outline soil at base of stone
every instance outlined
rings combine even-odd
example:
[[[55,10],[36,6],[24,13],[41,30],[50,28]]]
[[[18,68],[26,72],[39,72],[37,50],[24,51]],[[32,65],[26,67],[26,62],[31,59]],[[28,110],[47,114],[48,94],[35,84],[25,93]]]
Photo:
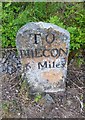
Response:
[[[21,79],[22,70],[21,69],[21,64],[19,58],[17,56],[15,51],[11,51],[9,52],[5,53],[3,57],[3,61],[1,61],[1,65],[3,65],[2,69],[3,71],[1,75],[2,79],[2,118],[84,118],[85,116],[85,114],[83,104],[83,99],[84,90],[83,92],[84,82],[84,77],[85,65],[81,65],[79,68],[75,66],[75,61],[74,59],[72,63],[69,63],[68,68],[67,78],[66,83],[66,90],[64,93],[57,95],[59,94],[53,93],[55,94],[51,93],[47,94],[46,93],[42,94],[40,98],[39,97],[40,95],[33,96],[29,94],[29,87],[26,81]]]

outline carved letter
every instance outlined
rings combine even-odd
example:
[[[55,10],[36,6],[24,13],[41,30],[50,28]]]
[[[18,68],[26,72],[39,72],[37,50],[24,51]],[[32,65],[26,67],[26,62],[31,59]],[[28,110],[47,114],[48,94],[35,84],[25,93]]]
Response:
[[[49,44],[54,43],[52,42],[56,39],[55,38],[54,34],[50,33],[52,34],[48,34],[46,37],[46,42]],[[50,41],[49,42],[50,37],[52,37],[52,40]],[[50,36],[50,35],[51,35],[52,36]],[[49,38],[48,39],[48,37],[49,37]]]
[[[41,62],[38,63],[38,69],[43,68],[47,68],[47,62],[46,60],[42,66]]]

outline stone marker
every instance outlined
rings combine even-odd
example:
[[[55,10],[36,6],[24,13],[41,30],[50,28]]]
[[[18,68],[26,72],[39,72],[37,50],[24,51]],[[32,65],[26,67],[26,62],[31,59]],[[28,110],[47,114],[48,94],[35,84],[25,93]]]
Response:
[[[53,24],[41,22],[31,22],[25,25],[18,31],[16,39],[16,43],[19,54],[23,68],[26,68],[25,72],[25,76],[29,84],[32,91],[33,92],[53,92],[64,91],[65,89],[65,81],[67,70],[68,55],[69,49],[70,40],[70,36],[69,32],[64,29],[60,28],[60,27]]]

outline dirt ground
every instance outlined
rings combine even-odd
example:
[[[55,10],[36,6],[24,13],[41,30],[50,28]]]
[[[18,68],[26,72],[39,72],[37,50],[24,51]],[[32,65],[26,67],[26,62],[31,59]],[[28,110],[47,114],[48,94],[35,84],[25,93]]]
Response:
[[[21,67],[19,60],[19,59],[15,53],[15,52],[10,53],[10,56],[9,53],[8,51],[7,55],[8,53],[7,57],[4,53],[3,62],[1,61],[2,66],[3,64],[3,70],[1,74],[2,82],[1,86],[2,88],[2,118],[85,118],[85,113],[84,108],[85,110],[85,104],[83,104],[84,98],[84,90],[85,70],[85,66],[83,63],[79,68],[76,64],[76,60],[74,59],[71,60],[68,65],[68,70],[66,82],[66,91],[62,93],[57,94],[55,93],[44,93],[35,95],[31,95],[30,92],[28,83],[27,83],[25,79],[24,81],[21,77],[22,72]]]

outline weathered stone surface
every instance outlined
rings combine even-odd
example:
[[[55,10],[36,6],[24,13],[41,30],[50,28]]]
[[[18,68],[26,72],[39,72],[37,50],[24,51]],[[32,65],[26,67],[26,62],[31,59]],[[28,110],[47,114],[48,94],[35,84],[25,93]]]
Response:
[[[53,92],[64,91],[65,87],[65,81],[67,70],[67,66],[69,47],[70,37],[69,32],[55,25],[48,23],[41,22],[35,23],[37,22],[33,22],[29,23],[24,26],[18,31],[16,39],[17,48],[20,56],[23,68],[25,68],[25,75],[28,82],[32,91],[37,92],[42,92],[40,91],[47,92]]]

